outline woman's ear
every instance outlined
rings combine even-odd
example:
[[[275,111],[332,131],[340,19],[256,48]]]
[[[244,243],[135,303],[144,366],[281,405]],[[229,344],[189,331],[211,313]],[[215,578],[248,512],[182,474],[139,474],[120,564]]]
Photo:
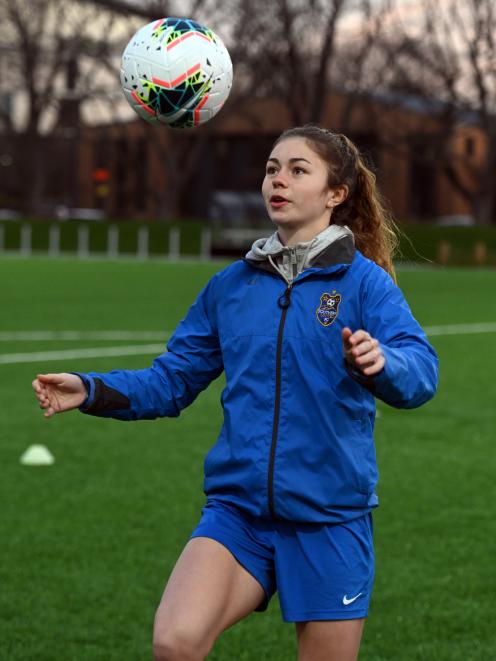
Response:
[[[348,186],[343,184],[329,190],[328,199],[326,205],[329,208],[333,208],[341,204],[346,200],[348,196],[349,190]]]

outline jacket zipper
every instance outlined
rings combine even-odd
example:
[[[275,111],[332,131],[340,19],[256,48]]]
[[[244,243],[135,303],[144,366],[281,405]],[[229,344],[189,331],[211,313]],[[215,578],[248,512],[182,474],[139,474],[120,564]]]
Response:
[[[292,268],[292,277],[293,279],[297,277],[298,272],[297,271],[297,264],[296,249],[291,247],[290,252],[290,261]]]
[[[278,300],[278,305],[282,310],[278,331],[276,355],[276,387],[274,409],[274,414],[272,435],[268,473],[268,505],[270,514],[273,519],[277,518],[274,505],[274,474],[275,458],[280,414],[281,380],[282,343],[284,327],[288,309],[291,302],[291,292],[292,284],[289,284],[282,296]]]

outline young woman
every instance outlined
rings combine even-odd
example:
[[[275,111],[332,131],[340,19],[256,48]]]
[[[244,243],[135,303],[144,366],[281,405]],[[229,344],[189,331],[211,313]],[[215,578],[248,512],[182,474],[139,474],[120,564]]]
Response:
[[[205,461],[206,504],[199,523],[171,574],[156,615],[154,635],[155,660],[204,660],[220,633],[255,610],[264,610],[277,589],[284,621],[295,622],[300,661],[350,661],[356,659],[372,589],[374,569],[371,511],[379,504],[375,491],[377,475],[373,436],[376,397],[395,407],[418,407],[433,396],[437,383],[437,357],[393,280],[393,226],[380,202],[373,175],[365,166],[354,144],[344,136],[311,125],[286,131],[276,142],[268,159],[262,191],[268,212],[278,230],[270,238],[257,240],[245,259],[234,263],[211,278],[168,343],[168,350],[144,370],[81,374],[39,374],[32,384],[46,418],[78,406],[83,413],[126,420],[178,415],[224,369],[227,383],[222,395],[224,425]]]

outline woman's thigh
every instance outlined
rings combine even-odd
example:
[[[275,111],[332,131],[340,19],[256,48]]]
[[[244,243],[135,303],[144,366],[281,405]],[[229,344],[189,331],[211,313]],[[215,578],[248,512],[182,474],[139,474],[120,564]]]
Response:
[[[264,590],[258,581],[236,561],[232,554],[220,543],[212,539],[204,537],[196,537],[189,541],[178,560],[168,581],[155,617],[154,636],[154,649],[177,647],[187,650],[198,650],[198,658],[204,658],[221,632],[253,611],[263,600],[265,596]]]
[[[298,661],[357,661],[365,618],[360,619],[335,621],[314,621],[295,623],[298,642]]]

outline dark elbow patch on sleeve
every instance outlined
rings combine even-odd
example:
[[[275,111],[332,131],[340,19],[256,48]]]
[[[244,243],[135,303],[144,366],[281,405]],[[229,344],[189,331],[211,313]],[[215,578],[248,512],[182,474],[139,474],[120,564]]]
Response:
[[[105,385],[100,378],[95,378],[95,393],[93,403],[84,411],[87,413],[95,413],[108,412],[118,410],[131,409],[130,399],[118,391]]]

